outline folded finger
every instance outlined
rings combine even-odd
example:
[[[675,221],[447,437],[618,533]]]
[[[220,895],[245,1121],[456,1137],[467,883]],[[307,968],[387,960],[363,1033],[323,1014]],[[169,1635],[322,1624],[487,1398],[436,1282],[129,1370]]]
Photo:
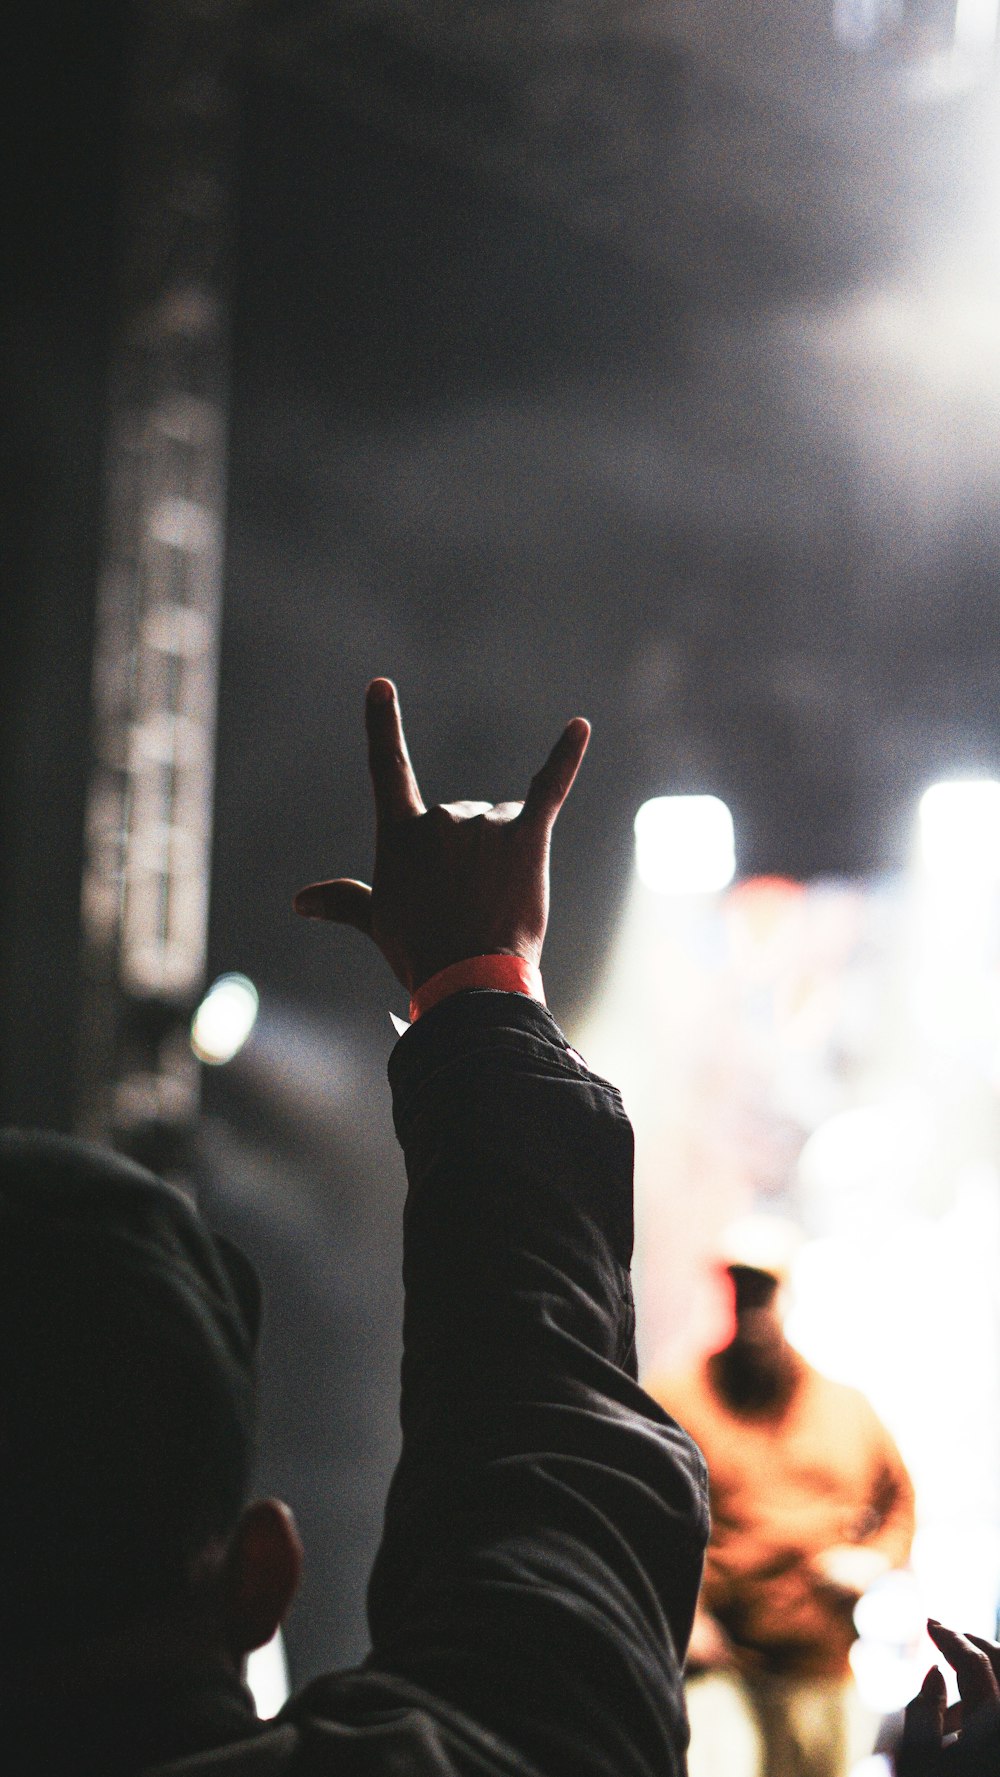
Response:
[[[375,799],[376,818],[378,822],[401,820],[424,812],[424,806],[408,753],[395,685],[387,678],[375,678],[368,687],[365,708],[369,763]]]
[[[440,805],[443,812],[451,816],[455,821],[470,820],[476,817],[494,813],[494,805],[484,801],[462,800],[451,803]]]
[[[957,1701],[946,1708],[943,1721],[943,1732],[945,1736],[958,1732],[962,1726],[963,1707],[961,1701]]]
[[[966,1638],[982,1651],[990,1661],[994,1674],[998,1682],[998,1688],[1000,1688],[1000,1643],[972,1633],[968,1632]]]
[[[367,885],[353,879],[337,879],[309,885],[298,891],[293,900],[294,911],[305,917],[351,925],[367,935],[371,935],[371,889]]]
[[[578,716],[568,723],[545,763],[532,780],[520,818],[524,825],[535,824],[549,828],[553,823],[572,785],[587,747],[590,734],[590,723]]]

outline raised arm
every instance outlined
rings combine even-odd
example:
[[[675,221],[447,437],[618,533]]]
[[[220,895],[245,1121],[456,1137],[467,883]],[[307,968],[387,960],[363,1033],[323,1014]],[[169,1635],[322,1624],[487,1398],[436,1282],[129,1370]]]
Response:
[[[403,1445],[370,1592],[373,1651],[362,1673],[335,1686],[338,1711],[414,1710],[455,1772],[532,1770],[548,1777],[666,1777],[681,1770],[686,1741],[680,1670],[697,1594],[707,1523],[703,1465],[691,1441],[636,1385],[630,1282],[632,1138],[618,1093],[586,1070],[537,998],[489,990],[458,992],[426,1013],[398,1043],[390,1064],[395,1118],[409,1176],[404,1265]],[[378,820],[373,887],[341,881],[314,886],[297,900],[302,911],[355,923],[371,934],[411,992],[470,956],[517,956],[537,968],[548,915],[548,840],[587,743],[587,724],[570,722],[522,803],[424,809],[407,755],[393,689],[377,680],[369,692],[367,719]],[[318,1715],[335,1704],[322,1682],[304,1700]]]

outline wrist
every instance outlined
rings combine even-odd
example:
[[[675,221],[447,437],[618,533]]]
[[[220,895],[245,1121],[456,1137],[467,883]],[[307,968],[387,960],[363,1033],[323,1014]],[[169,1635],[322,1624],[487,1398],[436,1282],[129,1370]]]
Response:
[[[520,993],[546,1004],[541,974],[537,965],[520,955],[507,953],[491,953],[471,956],[449,965],[429,977],[413,992],[410,1002],[410,1021],[414,1022],[442,1000],[457,992],[477,988]]]

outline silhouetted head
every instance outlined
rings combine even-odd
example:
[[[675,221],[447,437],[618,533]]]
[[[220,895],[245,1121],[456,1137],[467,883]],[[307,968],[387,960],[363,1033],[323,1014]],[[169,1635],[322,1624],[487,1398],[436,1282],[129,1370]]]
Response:
[[[783,1343],[784,1339],[781,1305],[781,1279],[776,1275],[741,1264],[730,1264],[726,1269],[733,1292],[734,1329],[732,1342],[748,1348],[765,1348]]]
[[[82,1683],[204,1652],[234,1664],[272,1635],[296,1588],[301,1553],[291,1516],[277,1501],[248,1502],[256,1445],[256,1350],[261,1308],[259,1281],[244,1255],[211,1233],[183,1194],[132,1162],[89,1145],[38,1132],[0,1132],[0,1635],[7,1650],[3,1683],[37,1685],[49,1671]]]
[[[794,1225],[775,1215],[749,1215],[730,1225],[719,1243],[719,1261],[732,1288],[733,1324],[730,1341],[711,1361],[711,1373],[716,1390],[733,1408],[749,1412],[777,1411],[788,1402],[794,1389],[798,1361],[784,1334],[784,1290],[800,1235]]]

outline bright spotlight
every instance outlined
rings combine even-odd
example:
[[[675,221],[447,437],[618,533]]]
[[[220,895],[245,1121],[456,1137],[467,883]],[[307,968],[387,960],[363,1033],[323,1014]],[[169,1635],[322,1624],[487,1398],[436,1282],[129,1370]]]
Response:
[[[233,1059],[249,1037],[256,1020],[259,1002],[258,993],[251,981],[241,974],[231,973],[219,977],[208,991],[195,1014],[191,1026],[191,1047],[200,1061],[213,1065],[220,1065]]]
[[[998,33],[998,0],[957,0],[955,12],[954,41],[957,49],[973,55],[991,56],[996,45]]]
[[[642,884],[658,893],[669,895],[707,894],[721,890],[731,882],[735,872],[734,824],[728,807],[714,795],[657,797],[641,806],[635,818],[636,866]]]
[[[282,1634],[279,1627],[270,1641],[250,1653],[247,1661],[245,1681],[256,1703],[258,1717],[262,1720],[273,1720],[290,1696],[289,1674]]]
[[[1000,782],[988,779],[936,783],[924,793],[919,806],[922,860],[927,870],[934,877],[968,885],[1000,883]]]

